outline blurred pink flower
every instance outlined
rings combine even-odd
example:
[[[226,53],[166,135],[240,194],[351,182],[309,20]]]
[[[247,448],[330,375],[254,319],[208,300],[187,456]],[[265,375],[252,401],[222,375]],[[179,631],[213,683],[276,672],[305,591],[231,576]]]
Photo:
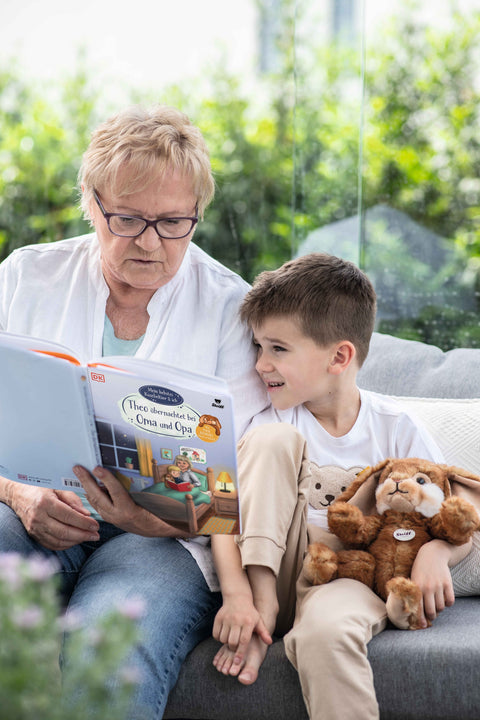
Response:
[[[139,619],[143,615],[145,611],[146,607],[144,599],[140,596],[135,596],[128,599],[122,603],[117,603],[116,607],[119,613],[123,616],[130,619],[135,620]]]
[[[35,555],[28,559],[28,574],[31,579],[41,582],[46,580],[53,576],[59,568],[58,562],[53,558],[47,558],[40,555]]]
[[[23,583],[22,571],[23,557],[17,553],[2,553],[0,556],[0,579],[4,580],[13,589],[19,589]]]
[[[12,613],[12,619],[16,626],[24,629],[28,629],[38,627],[42,622],[44,617],[42,608],[36,605],[32,605],[23,609],[15,609]]]

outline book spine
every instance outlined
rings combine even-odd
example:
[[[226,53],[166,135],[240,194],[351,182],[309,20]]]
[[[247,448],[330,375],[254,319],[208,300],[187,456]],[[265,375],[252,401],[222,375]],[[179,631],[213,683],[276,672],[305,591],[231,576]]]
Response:
[[[92,441],[92,445],[94,449],[97,465],[102,465],[102,461],[95,421],[94,409],[88,377],[84,370],[82,370],[81,379],[81,386],[87,409],[87,416],[88,428]]]

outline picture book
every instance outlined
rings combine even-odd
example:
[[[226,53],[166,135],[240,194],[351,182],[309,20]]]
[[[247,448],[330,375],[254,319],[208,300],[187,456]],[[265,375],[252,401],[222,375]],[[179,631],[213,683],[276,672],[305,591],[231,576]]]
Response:
[[[238,533],[240,529],[235,435],[232,399],[224,380],[129,356],[103,357],[82,365],[69,349],[52,342],[8,333],[0,333],[0,475],[25,484],[60,490],[72,490],[82,496],[83,488],[71,469],[78,463],[92,472],[98,464],[108,468],[130,494],[135,502],[177,528],[199,535],[218,533]]]

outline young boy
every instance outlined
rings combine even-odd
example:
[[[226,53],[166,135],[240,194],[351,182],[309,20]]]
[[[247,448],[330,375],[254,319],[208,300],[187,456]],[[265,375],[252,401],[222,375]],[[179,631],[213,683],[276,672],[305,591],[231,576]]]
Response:
[[[386,397],[357,388],[357,373],[366,358],[375,318],[376,296],[370,281],[355,265],[325,254],[312,254],[286,263],[276,271],[261,273],[242,303],[241,317],[251,326],[258,352],[256,368],[270,394],[272,406],[259,415],[239,444],[238,453],[243,532],[235,541],[230,536],[214,536],[212,545],[224,603],[215,620],[214,636],[224,644],[213,661],[218,671],[235,676],[244,684],[255,682],[273,633],[283,634],[287,656],[298,671],[309,718],[316,720],[378,719],[379,714],[367,652],[367,642],[386,625],[385,603],[361,582],[342,578],[321,586],[310,586],[302,576],[301,567],[308,542],[319,539],[333,546],[337,538],[328,534],[326,513],[308,506],[310,463],[349,470],[374,464],[388,457],[419,457],[443,463],[442,454],[426,431],[406,411]],[[411,575],[422,588],[425,615],[430,619],[455,600],[449,568],[467,554],[471,545],[455,548],[435,539],[421,549]]]

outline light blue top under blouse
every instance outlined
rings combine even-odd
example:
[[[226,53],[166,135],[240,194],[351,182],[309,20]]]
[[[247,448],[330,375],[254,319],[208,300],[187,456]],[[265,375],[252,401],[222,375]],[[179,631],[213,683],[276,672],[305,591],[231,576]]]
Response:
[[[117,338],[115,335],[113,326],[106,314],[105,319],[102,348],[102,356],[107,356],[124,355],[133,356],[142,343],[144,338],[144,334],[137,339],[133,340],[126,340]]]

